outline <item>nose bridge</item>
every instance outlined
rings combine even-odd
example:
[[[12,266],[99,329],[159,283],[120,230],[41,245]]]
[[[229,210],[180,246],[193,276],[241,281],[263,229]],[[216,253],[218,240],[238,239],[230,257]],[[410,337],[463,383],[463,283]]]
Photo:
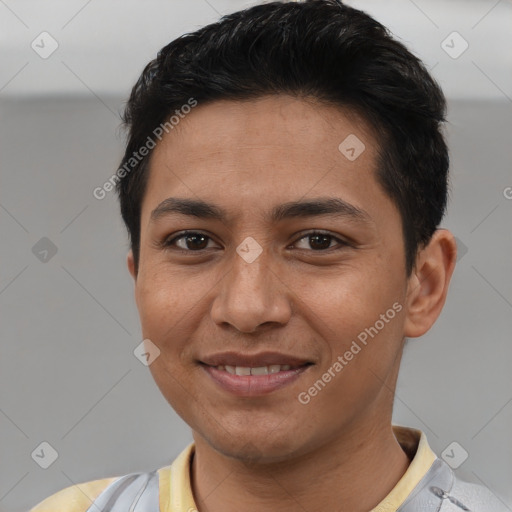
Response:
[[[238,303],[253,302],[250,298],[259,296],[258,301],[263,303],[265,294],[269,291],[265,288],[271,285],[273,274],[269,267],[268,256],[263,254],[255,255],[251,254],[254,249],[245,247],[241,244],[237,251],[237,255],[233,257],[231,268],[228,278],[229,284],[228,289],[229,293],[236,295]],[[244,250],[246,250],[247,259],[239,253]]]
[[[271,268],[271,264],[267,251],[260,250],[248,239],[241,243],[229,264],[230,268],[223,278],[212,308],[212,317],[217,324],[228,323],[241,331],[250,332],[254,330],[261,324],[270,322],[285,323],[289,320],[291,310],[279,279]]]

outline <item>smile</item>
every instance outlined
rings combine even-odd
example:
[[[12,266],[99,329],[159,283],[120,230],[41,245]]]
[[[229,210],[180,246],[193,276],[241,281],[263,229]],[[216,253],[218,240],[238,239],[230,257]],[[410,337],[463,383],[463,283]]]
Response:
[[[245,376],[250,375],[262,375],[273,374],[277,373],[281,371],[287,371],[291,369],[295,369],[301,367],[299,366],[292,367],[291,365],[286,364],[284,365],[274,365],[255,367],[246,367],[240,366],[220,365],[215,368],[221,371],[225,371],[233,375]]]
[[[203,364],[201,366],[216,386],[232,395],[248,397],[253,396],[265,395],[281,389],[297,380],[313,364],[307,363],[299,366],[293,366],[288,364],[280,365],[275,364],[266,366],[250,367],[225,365],[211,366]]]

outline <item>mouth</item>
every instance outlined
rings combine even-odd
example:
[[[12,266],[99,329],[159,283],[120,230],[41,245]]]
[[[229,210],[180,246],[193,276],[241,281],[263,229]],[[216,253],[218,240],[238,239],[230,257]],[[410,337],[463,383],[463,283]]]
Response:
[[[312,364],[313,363],[306,363],[302,365],[278,364],[267,365],[255,367],[239,366],[226,365],[210,366],[217,370],[226,372],[232,375],[245,376],[254,375],[252,376],[275,374],[292,370],[296,370]]]
[[[268,394],[289,385],[296,380],[314,364],[313,362],[299,359],[295,357],[282,354],[271,353],[249,356],[231,353],[216,355],[198,362],[213,382],[223,390],[237,396],[255,396]]]
[[[199,362],[206,365],[216,367],[224,367],[228,372],[233,368],[244,368],[257,369],[266,368],[274,372],[279,371],[276,367],[289,366],[291,368],[297,368],[307,364],[312,364],[312,361],[289,354],[269,351],[252,354],[247,354],[231,351],[214,354],[202,357]]]

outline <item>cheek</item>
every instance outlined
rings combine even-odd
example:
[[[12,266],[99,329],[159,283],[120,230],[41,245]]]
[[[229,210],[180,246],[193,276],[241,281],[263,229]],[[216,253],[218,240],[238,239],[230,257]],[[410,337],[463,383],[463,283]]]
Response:
[[[307,294],[303,294],[303,307],[301,312],[317,335],[317,339],[324,344],[324,357],[322,361],[322,368],[327,370],[337,358],[348,352],[349,366],[374,368],[379,373],[393,363],[399,343],[403,321],[403,311],[402,282],[398,279],[394,280],[390,272],[376,266],[367,268],[363,271],[354,270],[332,280],[322,280],[310,285]],[[357,380],[357,374],[350,377]]]
[[[184,271],[180,272],[161,262],[149,262],[146,266],[151,270],[142,269],[137,282],[136,292],[138,305],[140,310],[149,317],[152,315],[160,315],[164,314],[166,318],[179,315],[180,309],[186,309],[189,303],[194,301],[194,291],[196,288],[191,281],[192,279],[187,278]]]
[[[198,300],[193,293],[184,292],[183,278],[179,279],[167,272],[159,271],[143,275],[138,283],[137,298],[143,337],[149,339],[158,347],[159,355],[149,367],[154,380],[164,397],[181,417],[186,411],[188,402],[197,400],[193,387],[190,382],[194,377],[193,371],[197,371],[188,352],[189,341],[194,334],[196,323],[190,320]]]
[[[139,312],[143,336],[150,339],[163,351],[168,351],[176,347],[176,341],[179,341],[184,334],[183,330],[186,325],[186,313],[192,308],[196,300],[192,293],[184,293],[182,283],[165,272],[153,272],[140,275],[136,289],[136,301]]]
[[[297,280],[295,291],[298,297],[317,314],[338,329],[340,333],[348,331],[342,327],[360,326],[375,318],[393,304],[399,289],[390,279],[392,279],[391,273],[377,264],[371,265],[365,262],[342,267],[328,275],[324,276],[309,274],[303,279]]]

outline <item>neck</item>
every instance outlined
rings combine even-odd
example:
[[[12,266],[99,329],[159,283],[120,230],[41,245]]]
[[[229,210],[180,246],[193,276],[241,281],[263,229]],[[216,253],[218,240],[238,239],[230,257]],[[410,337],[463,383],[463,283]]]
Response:
[[[407,470],[410,461],[396,440],[390,422],[386,423],[378,422],[378,428],[374,423],[363,428],[359,425],[340,436],[310,450],[307,454],[276,464],[251,465],[224,455],[211,447],[205,439],[194,433],[195,451],[191,471],[191,481],[194,498],[201,512],[233,512],[241,510],[248,512],[259,512],[263,510],[278,510],[282,512],[294,512],[298,510],[349,510],[355,512],[367,512],[379,504],[389,493]]]

